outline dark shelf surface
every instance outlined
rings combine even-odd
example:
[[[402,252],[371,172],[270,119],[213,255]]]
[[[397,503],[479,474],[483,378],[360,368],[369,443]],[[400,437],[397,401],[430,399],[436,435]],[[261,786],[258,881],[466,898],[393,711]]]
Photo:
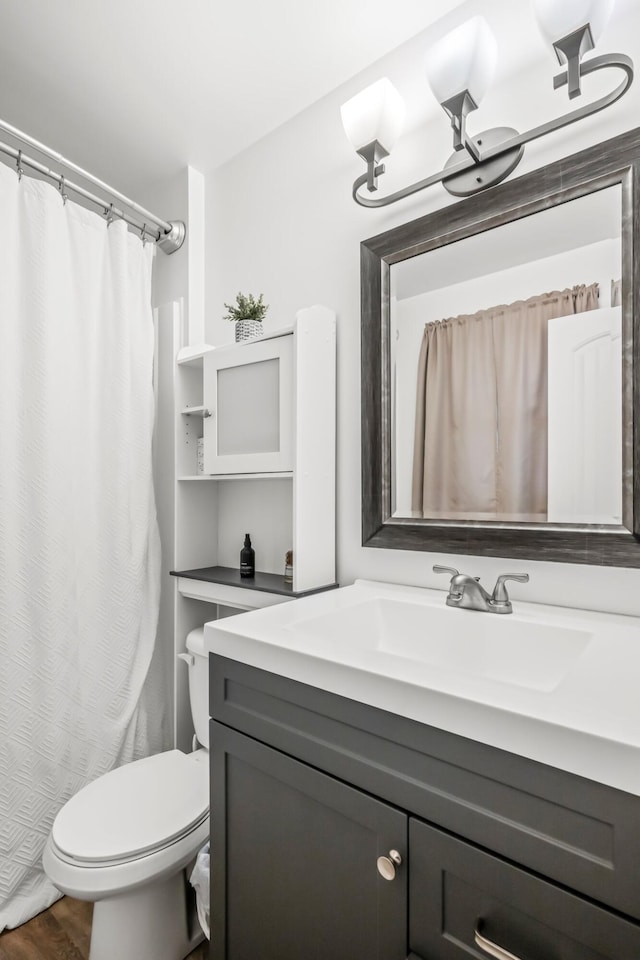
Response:
[[[241,578],[239,569],[219,566],[177,571],[170,571],[170,575],[235,587],[297,598],[337,588],[338,584],[334,583],[309,590],[298,592],[294,592],[291,584],[285,582],[282,575],[261,572],[256,571],[254,578]]]

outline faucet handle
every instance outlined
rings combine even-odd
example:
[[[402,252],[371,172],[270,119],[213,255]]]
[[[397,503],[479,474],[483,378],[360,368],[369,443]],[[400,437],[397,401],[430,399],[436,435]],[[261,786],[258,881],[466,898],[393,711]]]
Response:
[[[433,573],[447,573],[453,577],[459,575],[459,571],[456,569],[451,567],[435,564],[433,567]]]
[[[529,574],[503,574],[498,576],[492,597],[492,603],[497,604],[510,604],[509,597],[505,585],[505,581],[510,580],[525,583],[529,581]]]

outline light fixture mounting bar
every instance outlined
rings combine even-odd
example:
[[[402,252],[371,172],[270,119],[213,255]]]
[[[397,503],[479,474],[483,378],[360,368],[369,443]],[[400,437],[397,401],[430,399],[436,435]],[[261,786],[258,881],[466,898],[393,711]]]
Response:
[[[472,151],[466,146],[468,155],[459,159],[455,152],[444,169],[397,191],[385,197],[367,197],[359,193],[361,187],[368,183],[368,172],[353,181],[352,198],[361,206],[373,208],[386,206],[412,195],[430,186],[441,183],[455,195],[469,195],[478,192],[508,176],[517,165],[505,158],[503,176],[489,178],[488,183],[482,176],[482,165],[522,149],[527,143],[586,118],[612,105],[626,93],[632,83],[634,74],[633,63],[630,57],[624,54],[604,54],[578,64],[580,78],[603,69],[616,68],[624,73],[623,79],[611,92],[590,103],[521,134],[516,134],[495,144],[495,138],[481,133],[472,139]],[[475,176],[467,179],[474,181],[472,186],[464,192],[453,188],[456,179],[473,172]],[[554,78],[554,89],[571,84],[569,64],[568,69]],[[385,170],[382,164],[375,172],[376,177]],[[446,184],[451,180],[450,189]]]

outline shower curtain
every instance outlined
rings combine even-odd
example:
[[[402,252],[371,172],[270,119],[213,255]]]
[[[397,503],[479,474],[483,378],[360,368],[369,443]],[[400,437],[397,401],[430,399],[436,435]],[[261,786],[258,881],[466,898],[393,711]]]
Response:
[[[0,164],[0,210],[3,238],[0,256],[0,928],[17,926],[60,896],[41,871],[41,853],[57,811],[80,787],[119,764],[165,748],[166,714],[153,656],[159,603],[160,548],[152,481],[153,375],[153,329],[150,302],[152,252],[119,221],[108,226],[100,216],[63,199],[51,185],[24,178]]]

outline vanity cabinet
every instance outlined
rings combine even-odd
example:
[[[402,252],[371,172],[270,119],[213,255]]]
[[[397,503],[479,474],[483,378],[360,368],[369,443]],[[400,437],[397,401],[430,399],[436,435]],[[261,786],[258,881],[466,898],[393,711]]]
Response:
[[[212,733],[212,960],[283,960],[306,957],[358,960],[487,960],[637,960],[640,955],[640,798],[606,786],[214,654],[210,666]],[[392,849],[402,857],[391,881],[378,874],[377,857],[388,857]],[[336,942],[326,940],[328,926],[336,931]]]

